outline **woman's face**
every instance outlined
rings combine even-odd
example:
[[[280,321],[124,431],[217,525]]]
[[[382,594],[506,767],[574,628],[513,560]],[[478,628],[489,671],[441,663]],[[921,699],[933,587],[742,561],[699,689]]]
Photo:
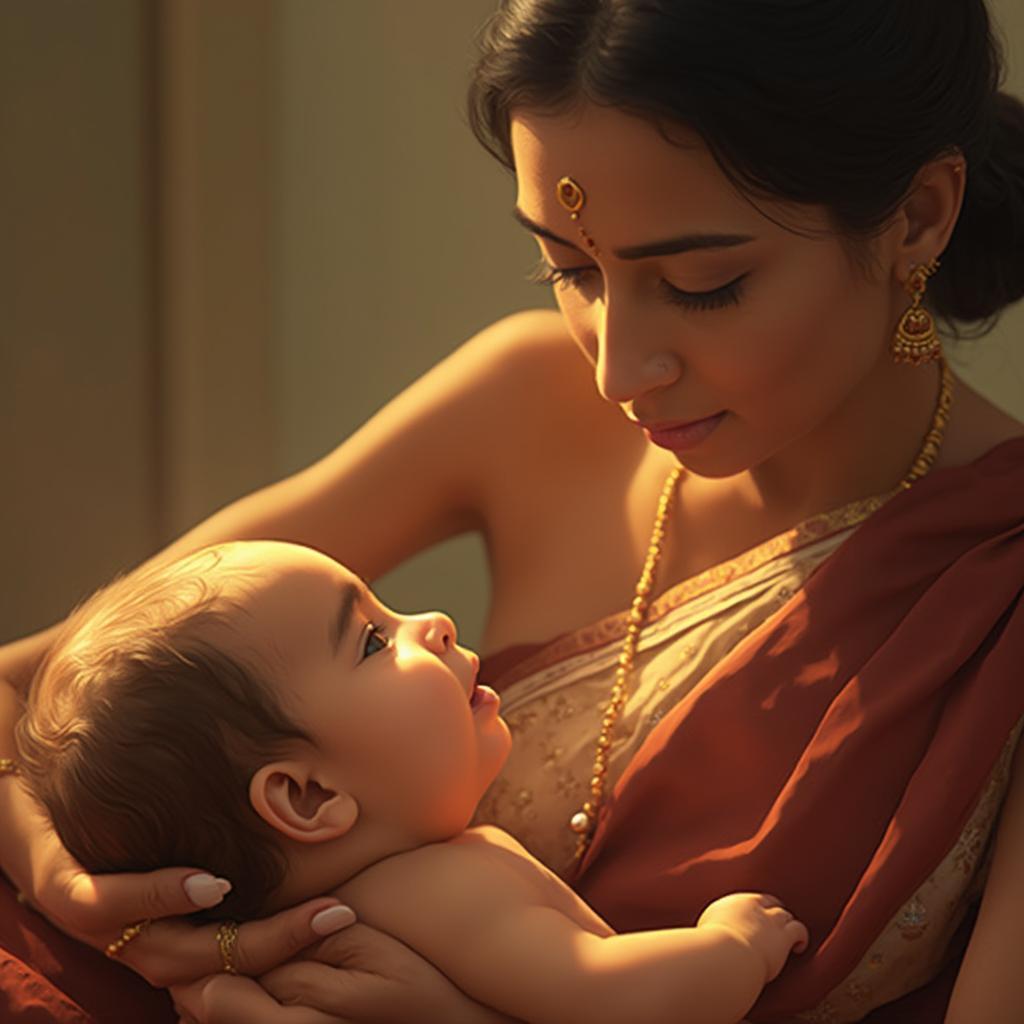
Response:
[[[704,477],[728,477],[760,464],[822,428],[871,374],[892,372],[885,348],[899,312],[899,289],[885,272],[873,283],[855,269],[838,239],[830,234],[804,237],[773,222],[733,188],[696,135],[676,132],[686,149],[668,142],[647,122],[612,109],[588,105],[575,113],[556,116],[520,113],[512,119],[511,137],[518,182],[518,212],[536,236],[546,264],[568,276],[555,284],[555,297],[574,340],[592,365],[599,393],[641,424],[672,425],[726,413],[714,432],[691,448],[674,450],[682,463]],[[767,215],[801,231],[829,228],[825,210],[758,203]],[[568,175],[585,191],[585,204],[576,223],[558,199],[556,185]],[[708,244],[643,255],[642,250],[686,236],[724,236]],[[581,226],[600,250],[595,256],[580,236]]]

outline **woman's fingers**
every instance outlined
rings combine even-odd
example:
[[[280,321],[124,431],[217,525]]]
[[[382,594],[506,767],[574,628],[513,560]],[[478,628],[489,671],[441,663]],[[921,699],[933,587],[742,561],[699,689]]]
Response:
[[[319,898],[265,919],[242,924],[230,951],[231,966],[241,975],[261,974],[286,961],[324,936],[347,926],[355,920],[354,913],[331,898]],[[219,924],[197,926],[186,921],[177,920],[153,923],[122,949],[120,958],[154,985],[162,988],[221,973],[225,967],[217,937]]]
[[[299,961],[276,968],[262,977],[260,982],[279,1004],[315,1007],[337,1018],[344,1014],[351,1015],[340,1019],[371,1020],[378,1016],[381,1007],[386,1007],[394,1001],[393,993],[388,990],[394,985],[383,977],[351,967],[342,969],[313,961]]]
[[[260,975],[286,961],[318,940],[352,925],[356,919],[355,913],[349,907],[342,905],[336,900],[321,900],[283,911],[273,917],[245,924],[240,927],[235,953],[235,967],[241,974]]]
[[[301,1004],[353,1022],[388,1021],[402,1022],[494,1020],[494,1015],[480,1007],[455,987],[447,977],[398,939],[358,923],[320,943],[302,955],[308,959],[284,964],[261,977],[260,981],[279,1002],[286,1005]]]
[[[125,925],[133,921],[186,915],[218,905],[230,890],[230,882],[194,869],[171,868],[143,874],[126,874],[90,875],[84,872],[75,872],[68,880],[66,891],[71,905],[67,915],[72,924],[82,925],[82,930],[96,932],[107,930],[118,931]]]
[[[344,1019],[311,1008],[300,1006],[283,1006],[258,984],[250,979],[226,974],[220,974],[183,986],[179,986],[172,991],[176,1007],[183,1020],[200,1024],[352,1024]]]

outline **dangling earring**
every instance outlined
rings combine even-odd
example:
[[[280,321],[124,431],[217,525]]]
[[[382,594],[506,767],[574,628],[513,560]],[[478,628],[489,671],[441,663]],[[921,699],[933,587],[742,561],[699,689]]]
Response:
[[[930,263],[914,268],[905,286],[906,290],[913,300],[910,308],[906,310],[900,321],[890,350],[894,362],[918,366],[942,358],[942,349],[932,315],[920,305],[927,286],[927,279],[935,273],[940,265],[938,260],[934,259]]]

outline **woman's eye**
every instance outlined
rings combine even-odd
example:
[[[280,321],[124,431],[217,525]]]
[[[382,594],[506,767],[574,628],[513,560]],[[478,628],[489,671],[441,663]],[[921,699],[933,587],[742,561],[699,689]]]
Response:
[[[553,268],[542,259],[530,272],[527,276],[527,281],[540,285],[557,285],[563,287],[578,287],[583,276],[595,268]]]
[[[706,292],[687,292],[677,288],[665,281],[661,281],[662,292],[669,302],[689,310],[710,310],[738,304],[742,296],[742,285],[748,275],[744,274],[739,278],[720,288]],[[542,259],[528,275],[528,281],[542,285],[554,285],[564,288],[579,288],[584,275],[598,269],[593,267],[575,268],[554,268]]]
[[[382,627],[370,623],[367,627],[363,644],[362,657],[364,659],[388,647],[390,642]]]
[[[717,289],[706,292],[687,292],[674,287],[665,281],[661,282],[662,290],[669,302],[689,310],[711,310],[739,304],[743,294],[743,285],[748,275],[745,274],[735,280]]]

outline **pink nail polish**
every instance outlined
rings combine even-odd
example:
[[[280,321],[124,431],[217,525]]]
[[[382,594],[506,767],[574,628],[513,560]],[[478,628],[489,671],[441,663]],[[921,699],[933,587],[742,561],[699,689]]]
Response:
[[[330,935],[355,922],[356,916],[352,908],[342,905],[326,908],[318,913],[311,919],[311,928],[317,935]]]
[[[183,883],[183,887],[190,901],[197,907],[208,908],[218,905],[224,898],[231,888],[231,883],[225,879],[217,878],[208,873],[201,873],[187,877]]]

